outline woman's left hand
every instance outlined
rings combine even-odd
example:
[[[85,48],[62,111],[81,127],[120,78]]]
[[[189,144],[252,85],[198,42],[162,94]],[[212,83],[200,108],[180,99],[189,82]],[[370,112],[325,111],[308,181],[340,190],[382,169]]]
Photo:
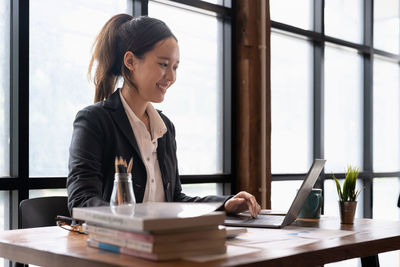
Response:
[[[252,217],[257,217],[257,216],[261,209],[260,205],[257,202],[254,196],[247,192],[243,191],[242,191],[237,194],[227,201],[225,203],[224,207],[226,212],[231,213],[239,213],[245,211],[249,211]]]

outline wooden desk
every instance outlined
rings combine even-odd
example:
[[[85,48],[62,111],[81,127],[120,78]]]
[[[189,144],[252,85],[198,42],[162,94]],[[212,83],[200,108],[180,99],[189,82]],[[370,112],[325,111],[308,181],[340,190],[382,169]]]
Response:
[[[299,226],[318,227],[322,229],[336,229],[357,231],[356,234],[343,237],[317,241],[311,244],[295,246],[288,249],[276,249],[272,248],[240,256],[211,261],[206,263],[207,267],[221,266],[317,266],[332,262],[359,257],[368,259],[370,264],[378,253],[400,249],[400,221],[382,221],[366,219],[357,219],[354,225],[341,225],[338,218],[323,217],[319,222],[295,222]],[[144,260],[130,256],[109,252],[93,248],[87,247],[86,243],[87,235],[69,232],[58,227],[47,227],[7,231],[0,233],[0,256],[15,261],[44,266],[137,266],[204,266],[204,263],[198,263],[181,260],[177,261],[160,262],[160,263]]]

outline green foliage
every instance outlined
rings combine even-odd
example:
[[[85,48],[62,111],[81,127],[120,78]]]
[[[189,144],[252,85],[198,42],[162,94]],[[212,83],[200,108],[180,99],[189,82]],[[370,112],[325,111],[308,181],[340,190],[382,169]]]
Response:
[[[345,180],[343,186],[343,191],[342,189],[337,178],[333,175],[332,176],[336,184],[339,200],[343,202],[348,201],[356,201],[357,198],[360,192],[360,190],[355,190],[356,185],[356,181],[358,177],[359,173],[359,168],[350,166],[348,166],[345,175]]]

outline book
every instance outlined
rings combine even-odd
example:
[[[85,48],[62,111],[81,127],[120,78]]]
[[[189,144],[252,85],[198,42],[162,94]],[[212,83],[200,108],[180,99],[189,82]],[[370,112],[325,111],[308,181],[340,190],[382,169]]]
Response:
[[[72,215],[74,219],[82,220],[92,224],[100,224],[107,227],[131,231],[161,231],[187,228],[191,228],[210,225],[218,225],[224,223],[225,213],[220,211],[214,211],[222,205],[222,203],[181,203],[153,202],[148,202],[132,205],[109,206],[93,207],[73,208]]]
[[[114,252],[133,256],[156,261],[160,261],[169,260],[202,255],[217,254],[221,254],[226,252],[226,245],[221,246],[219,243],[217,246],[212,243],[210,243],[208,247],[204,249],[193,250],[189,251],[179,251],[160,253],[150,253],[136,250],[122,247],[105,243],[92,240],[88,239],[87,242],[88,246]]]
[[[126,239],[122,239],[96,234],[89,234],[89,239],[94,241],[125,247],[130,249],[142,251],[152,253],[161,253],[182,251],[199,250],[208,248],[210,244],[223,246],[225,243],[225,237],[221,237],[212,239],[203,239],[180,242],[165,243],[157,244],[152,243]]]
[[[211,239],[226,238],[226,227],[219,227],[215,225],[202,227],[189,228],[185,228],[185,231],[175,231],[164,233],[163,232],[155,234],[150,232],[137,232],[115,229],[105,227],[100,225],[84,224],[83,227],[84,231],[90,235],[92,234],[111,237],[112,238],[116,238],[120,240],[130,240],[131,242],[135,241],[144,243],[155,244],[182,242],[201,239]]]
[[[181,239],[180,241],[175,238],[174,239],[174,235],[168,235],[173,241],[166,241],[159,243],[148,242],[140,240],[100,234],[96,233],[89,233],[89,239],[92,240],[128,248],[142,251],[158,253],[159,252],[165,252],[181,250],[185,250],[202,249],[207,247],[211,241],[213,243],[218,243],[225,244],[225,229],[216,230],[210,233],[204,232],[199,233],[204,235],[203,239],[198,235],[194,238],[188,238],[184,235],[180,235]]]

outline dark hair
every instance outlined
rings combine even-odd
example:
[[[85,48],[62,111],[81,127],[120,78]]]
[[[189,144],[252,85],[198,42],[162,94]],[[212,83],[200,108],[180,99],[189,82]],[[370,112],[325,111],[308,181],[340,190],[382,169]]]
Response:
[[[89,66],[88,72],[89,77],[95,60],[97,63],[96,70],[93,79],[95,86],[95,96],[94,101],[95,103],[103,100],[110,96],[113,92],[117,80],[121,75],[124,79],[124,82],[127,82],[134,87],[134,85],[130,78],[130,74],[129,70],[123,63],[123,59],[126,52],[131,51],[138,59],[143,58],[145,53],[152,50],[156,43],[170,37],[176,38],[166,24],[160,20],[145,16],[135,18],[127,14],[119,14],[112,17],[104,26],[96,38],[93,46],[94,50]]]

